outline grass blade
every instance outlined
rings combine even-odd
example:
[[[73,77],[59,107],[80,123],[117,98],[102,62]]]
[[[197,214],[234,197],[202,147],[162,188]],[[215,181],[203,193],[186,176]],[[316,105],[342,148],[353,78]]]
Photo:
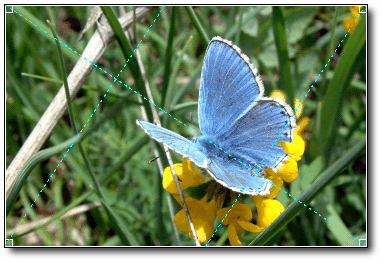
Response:
[[[339,115],[340,106],[348,86],[346,83],[350,81],[354,72],[353,73],[352,67],[359,61],[356,59],[360,53],[361,49],[365,46],[366,38],[366,18],[361,16],[361,18],[358,24],[350,38],[346,44],[335,69],[333,78],[329,85],[323,101],[322,107],[319,138],[320,152],[324,155],[326,159],[329,159],[332,142],[332,136],[337,125],[336,121]]]
[[[288,100],[290,105],[294,105],[294,92],[292,84],[292,80],[290,68],[290,62],[288,52],[287,40],[286,36],[285,25],[284,20],[283,7],[279,6],[272,6],[273,14],[273,29],[275,38],[275,42],[277,50],[278,60],[279,60],[280,74],[279,89],[281,90],[286,89]]]

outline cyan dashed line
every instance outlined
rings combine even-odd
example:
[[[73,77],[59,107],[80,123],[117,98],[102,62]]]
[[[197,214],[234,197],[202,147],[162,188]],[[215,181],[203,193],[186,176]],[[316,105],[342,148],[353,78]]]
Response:
[[[160,107],[159,110],[165,111],[164,112],[164,113],[169,115],[170,116],[172,115]],[[143,98],[151,103],[155,106],[157,105],[143,96]],[[184,126],[188,126],[176,118],[173,119],[177,121],[181,124],[183,123]],[[131,90],[135,93],[142,97],[142,95],[140,94],[136,91],[128,87]],[[189,128],[190,130],[194,131],[194,133],[199,135],[200,137],[201,135],[202,134],[198,134],[198,132]],[[257,173],[257,168],[252,175],[251,178]],[[277,141],[277,139],[275,139],[275,142],[271,145],[272,148]],[[298,107],[300,107],[300,106],[303,101],[303,100],[299,103]],[[318,77],[319,79],[320,73],[315,81],[316,83],[318,79]],[[305,96],[306,98],[310,90],[310,88]],[[222,150],[224,153],[228,153],[220,148],[218,149]],[[268,154],[266,154],[262,161],[260,162],[264,162],[263,161],[267,155]],[[284,130],[285,129],[283,129],[279,135],[279,137]],[[210,240],[207,242],[210,242],[213,236],[214,235],[212,235]],[[271,183],[270,181],[265,178],[264,179]],[[221,224],[217,227],[219,227],[223,224]],[[327,65],[326,63],[325,67],[325,69]],[[127,86],[125,83],[124,85],[127,87]],[[295,115],[293,114],[291,117],[292,117]],[[283,191],[286,193],[289,193],[285,191]],[[295,200],[296,200],[296,198],[292,198]],[[302,203],[300,200],[299,202],[302,204]],[[317,212],[313,210],[316,214]],[[330,59],[327,61],[330,62]],[[297,109],[294,111],[297,112]],[[288,124],[285,125],[285,126],[286,127]],[[245,185],[245,186],[246,187],[248,184]],[[350,32],[350,28],[349,31],[347,32]],[[346,33],[345,38],[347,35]],[[337,50],[336,48],[335,53]],[[106,71],[103,72],[107,73]],[[114,76],[109,75],[112,77]],[[122,83],[121,81],[118,82]],[[212,143],[211,141],[208,142]],[[270,152],[270,148],[269,151],[267,152]],[[230,154],[227,155],[231,156]],[[233,159],[237,160],[236,158]],[[242,163],[241,161],[238,162]],[[289,196],[291,197],[290,193]],[[217,230],[216,228],[215,233]],[[359,14],[358,18],[360,16]],[[354,20],[357,21],[357,20],[358,19]],[[341,43],[343,41],[342,39]],[[340,46],[339,44],[338,48]],[[333,56],[334,55],[330,56],[333,57]],[[323,70],[320,71],[323,72]],[[115,79],[114,83],[116,81]],[[313,87],[313,86],[314,85],[310,86]],[[291,120],[287,121],[290,122],[290,121]],[[214,144],[215,146],[217,145],[215,144]],[[246,166],[245,163],[244,166]],[[251,168],[248,169],[251,170]],[[258,175],[261,176],[261,174]],[[276,186],[276,184],[273,185]],[[281,188],[278,189],[281,190]],[[234,201],[237,202],[237,201],[238,200]],[[233,203],[232,207],[234,205]],[[306,204],[303,205],[306,206]],[[310,210],[312,209],[310,208],[309,208]],[[321,216],[321,214],[318,215]],[[325,218],[324,218],[325,220],[327,219]],[[331,221],[328,222],[331,223]],[[346,233],[345,230],[344,233]],[[260,169],[260,164],[259,167]],[[247,182],[248,183],[250,180]]]
[[[7,244],[11,239],[19,226],[20,226],[27,214],[31,209],[29,208],[24,216],[20,221],[20,222],[16,227],[13,234],[10,237],[6,242],[5,247]],[[75,144],[72,144],[67,150],[63,157],[60,161],[60,163],[63,161],[70,149]],[[90,116],[86,122],[87,123],[89,122],[93,115],[96,111],[100,104],[98,104],[96,108]],[[50,179],[48,177],[48,179],[41,190],[40,189],[40,194],[43,191]],[[33,202],[30,207],[33,207],[34,204],[37,200],[40,195],[38,192],[38,194]],[[77,138],[72,142],[75,143],[77,139],[84,129],[81,129],[77,135]],[[56,168],[50,176],[51,179],[59,166],[59,163]],[[106,93],[108,93],[110,89],[108,89],[104,95],[104,99],[106,97]],[[53,38],[60,43],[63,43],[57,39],[57,38]],[[77,52],[71,48],[69,48],[71,51],[72,49],[74,53],[78,53]],[[139,45],[139,43],[134,50],[134,52],[135,52]],[[18,13],[20,17],[23,15],[19,14],[16,10],[14,13]],[[33,22],[29,20],[29,23],[33,24]],[[87,124],[84,124],[83,128],[85,128]],[[100,103],[104,102],[101,99],[99,103]],[[49,34],[52,38],[54,36],[50,34]],[[115,83],[116,79],[114,76],[114,81]],[[27,21],[29,19],[25,18],[26,22]],[[142,37],[146,37],[147,33],[146,34]],[[65,47],[69,47],[65,44],[64,45]],[[83,55],[79,54],[80,58],[81,57]],[[128,59],[126,63],[130,62],[129,61]],[[159,13],[163,11],[161,9]],[[154,23],[156,20],[158,19],[154,19]],[[45,30],[44,33],[48,33]],[[85,57],[83,59],[87,60]],[[96,63],[94,65],[97,67]],[[159,14],[156,16],[159,17]],[[40,27],[41,31],[43,30]],[[149,32],[149,29],[146,31]],[[117,78],[120,75],[118,74]],[[152,25],[150,25],[151,29]],[[37,26],[36,24],[33,25]],[[92,63],[91,61],[88,62]],[[125,63],[124,68],[126,65]],[[106,71],[103,72],[107,73]],[[109,76],[113,77],[112,75]],[[122,83],[121,81],[118,82]],[[136,91],[133,92],[137,93]],[[142,40],[139,41],[142,42]]]

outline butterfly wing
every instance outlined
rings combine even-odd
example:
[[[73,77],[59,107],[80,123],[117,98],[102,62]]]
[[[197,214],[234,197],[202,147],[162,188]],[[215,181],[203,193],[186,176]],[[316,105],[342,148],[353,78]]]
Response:
[[[282,101],[277,99],[267,98],[262,98],[248,113],[236,121],[227,132],[217,137],[217,141],[223,141],[214,147],[207,141],[196,141],[209,149],[208,153],[209,163],[207,170],[212,177],[218,182],[234,191],[252,195],[268,195],[272,186],[272,182],[263,177],[264,170],[269,167],[274,169],[275,171],[282,166],[282,163],[288,156],[278,142],[292,142],[292,129],[295,125],[295,121],[292,115],[292,111],[289,106]],[[227,151],[219,149],[224,147]]]
[[[211,162],[207,170],[210,175],[218,182],[224,186],[236,192],[253,195],[266,195],[270,194],[270,190],[272,187],[272,181],[266,179],[254,168],[248,169],[248,164],[246,167],[243,165],[238,163],[237,160],[230,160],[220,161],[214,158]]]
[[[211,41],[206,52],[203,65],[199,95],[199,101],[198,110],[200,130],[203,135],[218,135],[223,133],[239,118],[252,108],[256,103],[257,99],[263,95],[263,85],[260,79],[258,71],[249,62],[248,57],[241,53],[241,50],[231,42],[215,36]]]
[[[282,161],[288,156],[277,142],[292,142],[292,129],[295,125],[295,120],[291,117],[292,111],[289,106],[280,100],[262,97],[264,88],[258,72],[249,62],[248,57],[241,53],[240,49],[229,41],[214,37],[211,41],[207,50],[202,71],[201,86],[199,96],[199,123],[202,134],[215,142],[235,158],[221,157],[221,153],[208,150],[208,146],[204,146],[201,138],[195,143],[168,130],[143,121],[136,121],[142,127],[148,135],[191,160],[197,165],[207,170],[214,179],[223,185],[235,191],[253,195],[267,195],[272,186],[271,182],[260,176],[265,168],[270,167],[276,169],[281,166]]]
[[[277,142],[292,142],[293,133],[292,130],[295,126],[295,120],[292,109],[284,102],[278,99],[263,97],[248,113],[236,121],[226,133],[218,137],[218,141],[223,141],[221,146],[229,148],[230,154],[240,159],[244,162],[251,163],[256,163],[256,166],[263,170],[269,167],[275,169],[275,171],[281,167],[283,162],[288,156]]]
[[[201,167],[207,167],[207,160],[205,154],[198,149],[197,145],[193,142],[169,130],[141,120],[137,120],[136,122],[149,136],[157,141],[166,145],[171,149],[187,158],[193,162],[197,165]]]
[[[263,97],[264,88],[258,72],[250,63],[248,57],[241,53],[240,49],[229,41],[216,37],[211,40],[204,60],[199,98],[199,121],[202,134],[212,140],[227,152],[233,159],[229,160],[220,158],[219,153],[211,152],[208,155],[211,160],[209,168],[210,174],[220,183],[236,191],[240,191],[244,189],[243,193],[247,193],[253,195],[262,194],[269,189],[269,183],[263,178],[259,177],[268,166],[276,170],[281,167],[283,162],[288,156],[277,142],[292,142],[292,129],[295,125],[295,119],[291,117],[293,113],[290,107],[281,100]],[[248,166],[255,167],[252,171],[248,170]],[[256,174],[251,178],[254,169]],[[239,166],[233,162],[241,162]],[[242,164],[247,162],[247,168]]]
[[[226,161],[221,158],[217,158],[212,161],[208,159],[204,153],[200,151],[197,145],[191,141],[169,130],[144,121],[137,120],[137,124],[151,137],[157,141],[166,145],[171,149],[187,158],[199,166],[203,168],[218,182],[224,186],[229,188],[237,192],[254,195],[262,194],[263,195],[269,194],[269,191],[272,186],[270,181],[258,176],[259,174],[249,170],[236,162],[232,159],[230,161]],[[253,176],[251,178],[251,172]]]

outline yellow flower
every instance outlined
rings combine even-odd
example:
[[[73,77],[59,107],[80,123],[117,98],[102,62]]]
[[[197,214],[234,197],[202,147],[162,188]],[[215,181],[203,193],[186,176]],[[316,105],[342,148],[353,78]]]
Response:
[[[280,188],[282,188],[283,184],[283,180],[276,174],[274,173],[272,169],[270,169],[270,168],[266,170],[267,177],[265,177],[273,182],[273,186],[270,190],[270,194],[268,195],[263,196],[266,197],[270,199],[272,199],[276,198],[280,191],[279,187]],[[271,172],[273,172],[274,175],[273,176]]]
[[[289,158],[289,160],[285,161],[283,167],[278,171],[277,176],[278,176],[283,180],[288,183],[292,182],[297,178],[298,174],[298,168],[296,160],[292,158]]]
[[[343,22],[343,26],[346,32],[350,34],[352,34],[355,28],[358,23],[359,19],[358,20],[359,12],[359,6],[349,6],[349,8],[353,16],[354,17],[349,17],[344,19]],[[349,30],[350,28],[350,32]]]
[[[296,118],[298,118],[302,115],[303,107],[304,109],[304,104],[300,102],[301,101],[296,98],[295,101],[295,109],[298,109],[296,110],[298,111],[294,112],[296,116]]]
[[[283,148],[286,153],[292,157],[295,161],[299,161],[301,158],[305,150],[305,143],[303,139],[298,135],[294,135],[293,140],[293,142],[279,142],[279,143]]]
[[[258,225],[261,227],[268,227],[285,209],[283,205],[278,201],[274,199],[270,199],[264,198],[261,196],[254,196],[252,199],[257,209],[258,217]]]
[[[263,228],[253,224],[249,222],[252,218],[252,211],[250,207],[246,204],[241,203],[237,203],[233,205],[233,206],[221,209],[216,213],[219,219],[223,225],[228,225],[228,230],[227,228],[228,236],[229,240],[232,246],[242,246],[241,242],[239,239],[238,235],[243,233],[243,229],[244,230],[254,233],[262,232]]]
[[[198,200],[191,197],[185,196],[185,201],[193,224],[195,228],[196,233],[200,242],[204,242],[208,241],[211,237],[214,231],[214,225],[213,223],[216,217],[216,203],[214,199],[207,203],[205,198]],[[174,221],[178,229],[182,232],[188,234],[193,239],[192,233],[187,218],[185,211],[182,208],[174,217]],[[175,195],[174,195],[175,198],[180,197]]]
[[[282,144],[289,144],[283,147],[285,152],[291,156],[287,160],[283,162],[283,166],[279,169],[277,173],[274,172],[273,169],[269,168],[265,170],[266,178],[273,182],[273,186],[270,190],[270,194],[263,196],[270,199],[276,198],[280,191],[283,185],[283,180],[286,182],[293,182],[298,176],[298,168],[297,161],[300,160],[304,150],[304,142],[300,137],[301,141],[295,141],[299,139],[297,139],[292,143],[279,143]],[[301,144],[302,140],[302,152],[297,150],[296,148],[299,147],[301,148],[301,145],[289,145],[295,143]]]
[[[285,164],[279,169],[277,174],[271,169],[269,168],[266,170],[267,176],[278,177],[285,181],[289,183],[294,181],[297,178],[298,174],[298,168],[296,160],[292,158],[290,158],[282,163]],[[278,184],[272,180],[276,185],[272,189],[276,187],[276,188],[280,188],[283,184]]]
[[[194,187],[199,185],[204,182],[204,178],[198,174],[202,172],[202,171],[198,169],[194,169],[193,165],[191,161],[185,158],[184,157],[181,165],[180,163],[174,164],[175,171],[178,176],[180,185],[183,190],[189,187]],[[178,194],[177,188],[172,175],[170,167],[166,167],[164,171],[163,178],[163,188],[172,194]]]
[[[310,121],[310,118],[308,117],[302,117],[304,118],[300,119],[298,123],[296,128],[294,130],[294,134],[299,135],[303,140],[306,136],[305,130],[308,125]]]
[[[303,139],[298,135],[294,135],[294,141],[290,143],[284,142],[278,142],[283,148],[286,153],[291,156],[287,160],[283,162],[283,166],[278,170],[277,175],[270,167],[266,171],[267,176],[275,185],[271,190],[271,194],[266,197],[273,198],[277,196],[278,192],[277,193],[278,188],[281,188],[283,184],[277,179],[280,178],[288,183],[293,181],[297,178],[298,174],[298,167],[297,163],[301,158],[304,152],[305,148],[305,143]]]
[[[270,97],[277,98],[281,99],[282,101],[286,102],[286,97],[284,93],[285,92],[283,92],[279,90],[275,90],[271,92]]]

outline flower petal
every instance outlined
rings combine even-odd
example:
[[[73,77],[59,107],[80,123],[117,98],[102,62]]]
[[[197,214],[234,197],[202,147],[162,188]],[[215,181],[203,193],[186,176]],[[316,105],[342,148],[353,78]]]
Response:
[[[264,198],[261,196],[256,196],[252,198],[252,200],[256,206],[258,215],[258,225],[261,227],[268,227],[285,209],[283,205],[278,201],[274,199],[270,199]]]
[[[220,222],[221,220],[224,225],[227,225],[238,219],[241,220],[246,221],[250,221],[252,218],[252,211],[249,205],[241,203],[235,203],[233,207],[223,208],[216,212]]]
[[[296,118],[299,118],[302,114],[304,106],[304,104],[300,102],[300,99],[299,101],[296,97],[295,102],[294,108],[298,110],[295,113]]]
[[[228,227],[227,231],[229,240],[231,245],[234,246],[240,246],[242,245],[241,240],[240,242],[237,232],[236,234],[235,223],[232,223],[228,225]]]
[[[272,199],[276,198],[280,191],[279,187],[280,188],[282,188],[283,184],[283,180],[271,169],[269,168],[266,170],[267,178],[273,182],[273,186],[270,190],[270,194],[264,196],[268,198],[271,199]]]
[[[175,171],[177,175],[180,180],[179,182],[181,189],[185,189],[189,187],[194,187],[199,185],[204,182],[204,177],[200,176],[201,170],[197,169],[194,169],[192,162],[188,159],[184,158],[181,164],[180,163],[174,164]],[[164,189],[173,194],[177,194],[178,192],[175,182],[173,178],[170,166],[165,168],[163,176],[163,185]]]
[[[277,176],[278,176],[286,182],[290,183],[296,179],[298,175],[298,168],[296,160],[292,158],[289,158],[289,160],[283,162],[284,164],[284,166],[278,171]]]
[[[286,142],[281,142],[279,143],[283,148],[286,153],[291,156],[294,160],[299,161],[304,153],[305,149],[305,143],[303,139],[298,135],[294,135],[293,140],[294,141],[290,143]]]
[[[286,102],[286,97],[284,93],[280,90],[275,90],[271,92],[270,97],[276,98],[280,98],[282,101]]]
[[[258,227],[260,226],[255,225],[252,223],[245,221],[237,221],[238,224],[245,230],[253,233],[257,233],[261,232],[264,228],[262,227]]]
[[[208,241],[211,237],[214,231],[214,227],[213,220],[212,221],[207,218],[205,218],[200,215],[198,216],[190,212],[190,215],[197,234],[198,238],[200,242],[204,242]],[[193,239],[192,233],[185,213],[184,209],[181,209],[174,217],[174,222],[178,229],[180,231],[187,234]]]
[[[300,137],[304,139],[306,135],[305,130],[308,125],[310,121],[310,117],[304,117],[298,121],[297,127],[293,130],[295,135],[299,135]]]
[[[359,13],[359,6],[349,6],[349,10],[350,10],[354,17],[358,17]]]

